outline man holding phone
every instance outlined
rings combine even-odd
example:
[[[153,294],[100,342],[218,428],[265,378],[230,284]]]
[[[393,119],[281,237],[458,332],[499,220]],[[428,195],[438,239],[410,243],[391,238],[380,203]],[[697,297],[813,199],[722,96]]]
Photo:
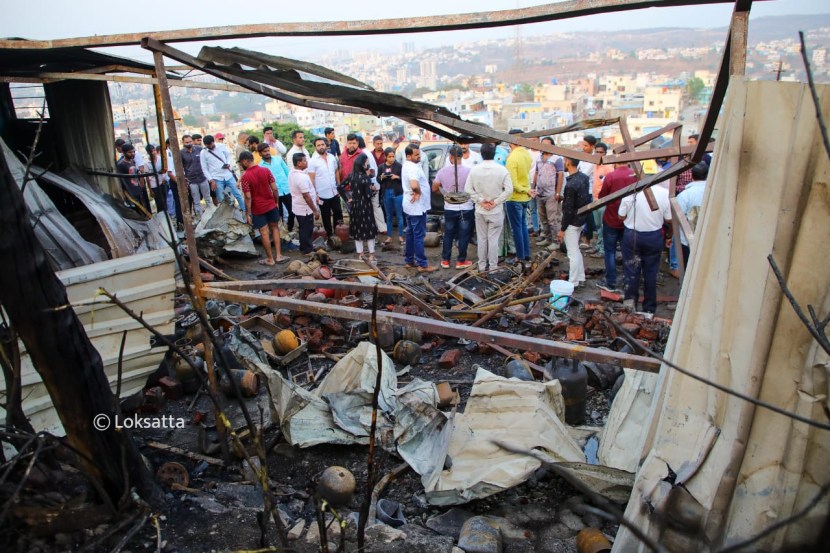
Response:
[[[231,161],[230,152],[225,148],[220,149],[216,147],[215,138],[211,135],[206,135],[203,140],[205,150],[200,157],[200,161],[203,173],[207,177],[211,190],[215,190],[217,198],[220,202],[224,201],[225,193],[227,189],[237,201],[241,210],[245,212],[245,203],[241,193],[236,183],[236,178],[231,169]]]

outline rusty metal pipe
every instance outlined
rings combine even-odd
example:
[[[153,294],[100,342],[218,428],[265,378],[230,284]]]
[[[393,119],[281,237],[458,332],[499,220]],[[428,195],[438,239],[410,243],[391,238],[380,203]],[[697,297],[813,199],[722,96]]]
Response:
[[[377,317],[378,324],[395,325],[418,329],[435,335],[469,339],[478,342],[523,350],[532,350],[544,354],[573,359],[606,363],[649,372],[658,372],[661,364],[652,358],[606,350],[597,349],[584,346],[480,328],[405,314],[386,312],[378,312]],[[371,321],[371,310],[287,298],[283,298],[218,288],[206,284],[201,290],[202,297],[256,305],[266,306],[274,309],[287,309],[301,313],[364,321]],[[226,285],[238,283],[222,283]]]

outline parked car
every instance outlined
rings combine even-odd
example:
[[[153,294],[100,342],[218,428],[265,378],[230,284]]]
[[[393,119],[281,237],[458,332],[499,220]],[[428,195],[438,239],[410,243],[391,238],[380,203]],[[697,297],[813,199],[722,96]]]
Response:
[[[428,177],[431,186],[438,171],[446,165],[448,157],[448,152],[453,143],[437,143],[433,144],[422,144],[421,148],[422,156],[426,156],[429,161],[429,173]],[[443,197],[439,194],[431,194],[431,214],[442,214],[444,211],[444,204]],[[476,152],[480,152],[481,144],[471,144],[470,149]]]

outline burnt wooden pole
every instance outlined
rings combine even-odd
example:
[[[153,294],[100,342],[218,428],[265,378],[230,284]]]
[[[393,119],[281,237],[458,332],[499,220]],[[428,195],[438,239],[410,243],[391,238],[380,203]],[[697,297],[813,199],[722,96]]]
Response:
[[[65,430],[68,442],[79,454],[79,461],[104,495],[101,499],[115,507],[131,486],[136,486],[148,500],[155,500],[157,491],[136,447],[127,432],[115,430],[116,401],[104,371],[101,357],[88,338],[81,322],[69,304],[65,287],[54,273],[46,253],[35,236],[21,192],[9,169],[4,156],[0,154],[0,219],[4,231],[0,235],[0,263],[5,269],[0,272],[0,302],[23,343],[50,396]],[[107,415],[111,424],[105,429],[96,429],[92,421],[98,415]]]
[[[203,283],[201,277],[198,252],[190,210],[186,208],[185,200],[189,193],[187,181],[184,170],[169,90],[169,86],[162,51],[151,48],[146,39],[142,41],[142,47],[151,50],[154,58],[156,75],[158,82],[158,98],[161,103],[162,111],[165,122],[177,178],[177,184],[182,206],[185,233],[189,262],[190,284],[194,289],[194,297],[198,305],[193,308],[203,310],[204,306],[204,299],[202,295]],[[212,343],[208,334],[209,329],[203,329],[203,341],[205,348],[205,362],[207,369],[209,384],[212,393],[217,394],[217,386],[214,365]],[[229,461],[229,455],[225,439],[225,428],[220,422],[220,412],[216,411],[217,430],[222,446],[222,451],[225,461]]]

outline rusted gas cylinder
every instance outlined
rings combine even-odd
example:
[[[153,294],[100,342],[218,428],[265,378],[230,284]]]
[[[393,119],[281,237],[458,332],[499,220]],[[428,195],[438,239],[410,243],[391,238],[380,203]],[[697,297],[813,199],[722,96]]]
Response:
[[[348,242],[350,238],[349,233],[349,224],[341,223],[336,226],[335,233],[340,240],[342,244]]]
[[[557,359],[553,364],[552,379],[558,379],[561,385],[563,397],[565,404],[565,423],[572,425],[580,425],[584,423],[586,412],[587,384],[587,370],[578,360],[574,359],[569,362],[563,359]]]
[[[409,340],[400,340],[395,346],[393,350],[393,359],[403,366],[414,365],[419,361],[421,354],[421,349],[419,345]]]

